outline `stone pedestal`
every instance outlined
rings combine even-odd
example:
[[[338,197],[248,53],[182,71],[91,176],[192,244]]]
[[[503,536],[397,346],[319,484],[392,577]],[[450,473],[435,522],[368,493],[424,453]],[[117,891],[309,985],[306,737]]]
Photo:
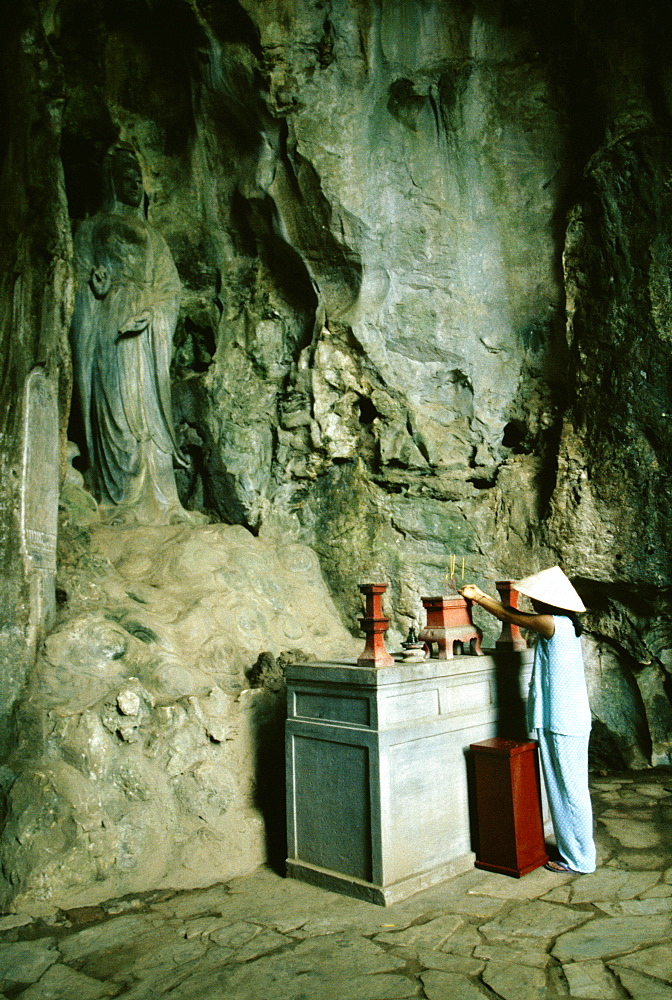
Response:
[[[465,656],[367,669],[354,662],[300,664],[288,668],[288,716],[286,732],[288,843],[287,875],[385,906],[473,866],[467,754],[471,744],[504,733],[521,739],[523,700],[531,667],[531,652],[486,656]]]

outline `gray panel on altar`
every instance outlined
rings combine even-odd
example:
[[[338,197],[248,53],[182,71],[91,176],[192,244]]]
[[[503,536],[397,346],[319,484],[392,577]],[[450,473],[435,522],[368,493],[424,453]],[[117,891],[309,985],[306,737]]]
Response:
[[[309,862],[365,880],[371,880],[371,840],[368,749],[364,747],[297,736],[293,741],[295,787],[298,799],[320,801],[320,810],[304,809],[299,811],[296,818],[296,845],[299,856]],[[360,794],[352,796],[352,787],[358,788]]]

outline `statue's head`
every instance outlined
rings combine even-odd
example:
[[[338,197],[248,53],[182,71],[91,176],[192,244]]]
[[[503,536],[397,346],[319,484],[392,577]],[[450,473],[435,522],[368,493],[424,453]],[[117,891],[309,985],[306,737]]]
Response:
[[[142,205],[144,193],[142,175],[135,151],[128,143],[115,143],[108,151],[103,162],[103,176],[104,198],[106,207],[112,209],[117,203],[138,209]]]

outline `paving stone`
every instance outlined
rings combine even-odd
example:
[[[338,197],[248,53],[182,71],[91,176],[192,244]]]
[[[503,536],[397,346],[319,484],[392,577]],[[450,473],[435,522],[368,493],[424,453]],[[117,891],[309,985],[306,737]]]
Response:
[[[174,989],[179,988],[181,984],[195,974],[225,967],[226,961],[221,961],[223,954],[214,946],[190,961],[168,963],[153,969],[121,969],[112,980],[119,996],[126,1000],[156,1000],[164,995],[171,996]],[[210,960],[211,952],[219,953],[215,962]],[[190,947],[194,947],[194,942],[189,942]]]
[[[672,1000],[672,986],[667,985],[658,980],[654,980],[647,976],[635,971],[618,966],[613,966],[616,975],[633,1000]]]
[[[670,796],[670,793],[661,785],[640,785],[636,787],[636,792],[644,797],[658,799],[664,799]]]
[[[565,998],[569,996],[568,989],[568,985],[560,964],[549,965],[546,970],[547,987],[549,1000],[552,998]]]
[[[667,943],[661,945],[657,945],[617,959],[609,963],[611,967],[626,967],[667,982],[672,982],[672,947]]]
[[[480,932],[486,936],[490,941],[507,940],[512,937],[525,937],[551,939],[593,918],[591,913],[537,900],[513,909],[505,915],[479,927]]]
[[[466,895],[476,889],[491,878],[491,874],[480,869],[472,868],[450,879],[424,890],[417,896],[406,901],[408,906],[415,900],[422,899],[424,907],[429,909],[433,907],[442,912],[450,908],[453,901],[462,899]],[[389,912],[397,907],[387,907]]]
[[[171,932],[166,941],[151,948],[133,959],[124,962],[124,969],[139,979],[145,979],[150,976],[160,975],[164,971],[168,972],[168,977],[172,979],[172,974],[176,968],[185,966],[202,958],[208,950],[208,943],[201,939],[197,940],[186,939]]]
[[[417,955],[417,960],[419,964],[427,969],[445,972],[457,973],[468,976],[478,976],[485,967],[485,960],[457,954],[432,951],[420,951]]]
[[[30,984],[36,982],[50,966],[59,960],[59,954],[54,945],[54,938],[44,938],[37,941],[0,944],[0,981],[4,983],[23,983]]]
[[[335,981],[326,978],[319,972],[313,970],[298,972],[281,968],[277,964],[272,968],[253,965],[240,967],[233,971],[225,970],[213,978],[189,980],[170,993],[170,1000],[261,1000],[341,1000],[411,1000],[420,996],[420,984],[404,976],[385,974],[342,977]]]
[[[482,976],[483,981],[504,1000],[542,1000],[546,995],[546,977],[543,971],[529,966],[520,966],[513,963],[490,962]]]
[[[272,927],[281,913],[283,921],[296,921],[295,925],[309,928],[316,922],[322,926],[322,932],[336,933],[349,927],[360,929],[362,933],[376,933],[384,922],[410,923],[416,914],[412,911],[406,920],[404,904],[397,904],[383,909],[360,900],[326,891],[295,879],[281,878],[271,870],[264,868],[246,877],[232,880],[225,907],[225,914],[229,921],[248,920]]]
[[[620,802],[620,792],[616,791],[608,791],[606,790],[599,793],[599,800],[600,804],[607,805],[611,804],[616,805]]]
[[[670,851],[661,852],[630,850],[623,850],[617,852],[611,860],[607,862],[607,867],[641,871],[646,870],[659,870],[667,868],[670,858]]]
[[[482,939],[475,926],[467,924],[458,929],[444,941],[441,950],[447,953],[469,956],[473,953],[474,948],[480,944]]]
[[[167,900],[152,904],[150,908],[153,913],[166,919],[175,918],[181,920],[186,920],[190,917],[204,914],[221,913],[222,909],[229,904],[231,894],[227,885],[217,885],[206,889],[177,894],[173,897]]]
[[[294,943],[289,938],[271,929],[267,929],[257,935],[235,953],[235,960],[238,962],[245,962],[252,961],[265,955],[270,954],[288,946]]]
[[[124,1000],[156,1000],[169,992],[189,976],[201,969],[213,967],[208,963],[209,951],[218,952],[216,946],[209,947],[209,942],[203,939],[187,940],[179,936],[173,927],[168,927],[169,936],[164,942],[133,956],[128,962],[124,961],[123,954],[116,953],[117,964],[113,972],[109,973],[108,980],[115,988],[115,995],[123,996]],[[84,962],[84,968],[90,975],[91,963]],[[100,956],[96,956],[96,965],[99,965]]]
[[[543,895],[561,883],[575,877],[570,874],[563,874],[551,872],[542,867],[533,871],[521,879],[516,879],[500,875],[492,875],[486,878],[480,885],[469,890],[469,894],[489,895],[495,898],[508,900],[523,899],[534,899]]]
[[[310,886],[306,886],[313,894],[308,901],[295,895],[294,886],[304,886],[298,880],[280,879],[274,874],[275,881],[284,882],[288,889],[287,899],[276,900],[274,907],[269,907],[267,899],[255,902],[254,898],[249,899],[245,907],[238,905],[227,909],[227,916],[231,919],[238,917],[259,922],[283,932],[287,923],[293,924],[292,936],[302,938],[351,930],[359,933],[372,935],[384,931],[387,925],[404,928],[423,915],[426,909],[423,893],[403,902],[383,908],[375,905]],[[443,914],[440,907],[430,907],[429,918]],[[282,914],[282,921],[278,923],[278,914]]]
[[[475,895],[465,895],[460,898],[453,899],[447,902],[445,909],[448,912],[469,916],[484,918],[492,917],[506,905],[506,900],[499,898],[494,898],[489,896]]]
[[[624,813],[622,818],[600,817],[599,822],[605,826],[609,835],[615,838],[626,848],[649,848],[657,846],[661,839],[660,833],[649,823],[638,820],[633,820],[628,813]]]
[[[641,894],[641,898],[663,898],[672,896],[672,885],[665,883],[659,883],[645,891]]]
[[[672,897],[665,897],[661,898],[641,899],[628,900],[614,903],[604,902],[598,902],[594,904],[603,912],[613,916],[620,915],[629,915],[652,914],[672,913]]]
[[[336,933],[351,932],[369,935],[375,935],[396,928],[402,929],[411,925],[414,919],[422,914],[420,912],[407,914],[405,918],[390,919],[390,915],[387,910],[371,904],[364,904],[368,910],[363,914],[342,912],[322,917],[312,916],[306,917],[301,925],[291,932],[292,937],[300,940],[312,937]],[[432,913],[432,918],[441,914]],[[272,920],[269,926],[276,926]]]
[[[489,960],[493,960],[503,963],[511,963],[530,966],[541,969],[546,968],[550,960],[550,954],[534,942],[528,941],[507,941],[506,943],[482,944],[475,948],[474,957]]]
[[[209,935],[210,940],[221,947],[233,951],[240,948],[254,938],[262,929],[260,925],[245,921],[238,921],[234,923],[222,926],[210,932]]]
[[[613,806],[606,809],[602,809],[598,818],[600,823],[606,824],[605,820],[615,820],[628,819],[632,814],[634,802],[626,803],[620,797],[618,806]],[[637,811],[637,816],[638,820],[644,819],[648,821],[653,817],[653,808],[647,808],[651,803],[644,804],[640,797],[638,800],[639,807]]]
[[[179,926],[138,915],[125,915],[110,920],[100,925],[90,927],[60,941],[59,948],[66,963],[76,964],[79,970],[94,978],[125,983],[128,978],[128,970],[135,966],[142,967],[168,945],[170,953],[188,952],[201,946],[197,942],[193,944],[182,937]],[[167,971],[172,972],[172,964]]]
[[[622,994],[617,982],[601,961],[585,961],[587,962],[571,963],[563,966],[563,971],[568,983],[570,996],[587,1000],[620,1000]]]
[[[571,897],[572,903],[594,902],[600,900],[613,901],[629,899],[633,898],[657,883],[661,874],[657,871],[633,871],[613,869],[603,869],[590,874],[582,876],[573,883]]]
[[[317,968],[323,970],[326,976],[350,975],[354,969],[370,974],[392,972],[405,968],[405,962],[381,948],[373,942],[361,936],[351,937],[345,934],[336,934],[301,942],[287,957],[287,961],[294,963],[303,968]]]
[[[565,904],[570,901],[572,893],[572,888],[570,883],[555,888],[540,898],[545,901]]]
[[[86,976],[60,963],[51,966],[44,974],[39,981],[29,987],[20,994],[22,1000],[79,1000],[98,1000],[102,998],[112,996],[117,992],[114,986]]]
[[[274,919],[271,926],[280,933],[296,936],[298,931],[305,926],[306,921],[305,916],[299,917],[291,915],[287,918],[280,915]]]
[[[483,1000],[483,994],[467,977],[455,973],[436,971],[428,971],[421,974],[422,983],[427,1000]]]
[[[641,810],[653,805],[654,803],[652,798],[646,798],[640,794],[638,788],[634,787],[620,792],[619,802],[621,806],[634,806]]]
[[[405,961],[385,952],[365,938],[352,938],[341,934],[321,937],[302,942],[290,951],[283,953],[281,961],[277,956],[266,956],[254,962],[232,967],[198,971],[186,979],[170,993],[170,1000],[274,1000],[405,1000],[419,995],[420,983],[404,975]]]
[[[447,915],[420,925],[413,926],[401,931],[378,934],[375,940],[380,943],[408,948],[439,950],[447,939],[463,924],[462,918],[455,915]]]
[[[228,921],[221,916],[201,916],[195,917],[189,920],[181,927],[180,934],[186,938],[190,939],[208,935],[227,925]]]
[[[661,915],[652,916],[628,916],[599,918],[582,927],[572,930],[561,936],[552,950],[552,954],[562,962],[587,960],[615,956],[629,952],[646,944],[652,944],[670,935],[672,931],[672,921],[669,917]]]
[[[33,922],[33,917],[26,914],[7,914],[7,915],[0,917],[0,932],[6,931],[26,926]]]
[[[75,962],[96,953],[121,948],[131,948],[135,946],[148,946],[150,942],[163,935],[165,931],[157,929],[160,925],[143,915],[132,914],[113,918],[107,921],[80,930],[59,942],[59,949],[66,962]]]

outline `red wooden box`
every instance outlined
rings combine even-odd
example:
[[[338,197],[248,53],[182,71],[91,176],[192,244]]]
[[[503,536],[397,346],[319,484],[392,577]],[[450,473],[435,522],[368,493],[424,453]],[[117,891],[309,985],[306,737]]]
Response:
[[[517,877],[524,875],[547,862],[543,825],[539,767],[536,741],[523,742],[500,738],[494,738],[470,745],[474,758],[474,767],[478,837],[476,867]]]

